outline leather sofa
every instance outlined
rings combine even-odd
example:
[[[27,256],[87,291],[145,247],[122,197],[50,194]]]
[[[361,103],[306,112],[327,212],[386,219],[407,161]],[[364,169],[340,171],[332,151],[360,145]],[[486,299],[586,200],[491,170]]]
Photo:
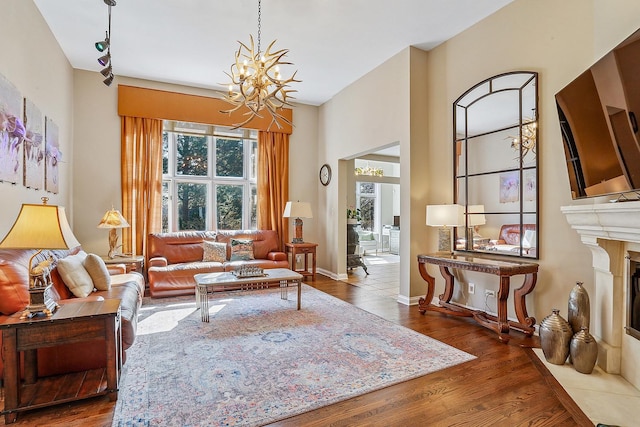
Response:
[[[138,313],[144,293],[145,283],[142,275],[134,272],[126,274],[126,267],[122,263],[108,266],[111,282],[110,289],[105,291],[95,291],[85,298],[76,298],[66,286],[57,269],[57,260],[78,253],[81,248],[70,250],[62,250],[44,251],[40,256],[53,257],[51,274],[53,298],[61,304],[73,303],[80,300],[121,299],[122,356],[126,361],[126,351],[135,341]],[[85,371],[106,366],[105,340],[91,341],[38,349],[38,376],[45,376]],[[29,276],[28,272],[29,258],[37,251],[31,250],[17,250],[1,249],[0,254],[0,323],[10,315],[22,311],[29,302]],[[0,358],[0,371],[4,368]],[[0,349],[2,338],[0,334]]]
[[[195,294],[195,274],[204,273],[231,271],[245,265],[260,267],[265,269],[276,268],[289,268],[289,264],[287,254],[279,250],[279,239],[275,230],[219,230],[217,231],[188,231],[165,233],[153,233],[148,235],[147,242],[147,273],[150,293],[151,297],[164,297]],[[241,239],[253,241],[253,260],[230,261],[231,239]],[[204,247],[204,240],[225,243],[227,252],[225,261],[203,261]]]

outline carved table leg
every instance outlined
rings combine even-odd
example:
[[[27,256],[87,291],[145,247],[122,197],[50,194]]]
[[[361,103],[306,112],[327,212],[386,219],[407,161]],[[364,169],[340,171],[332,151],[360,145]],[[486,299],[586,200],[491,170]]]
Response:
[[[527,336],[532,336],[534,332],[534,326],[536,322],[536,318],[528,316],[526,305],[526,297],[535,287],[537,279],[537,273],[530,273],[525,275],[525,278],[521,287],[514,290],[514,306],[517,318],[520,324],[516,325],[512,325],[522,330]]]
[[[428,273],[425,263],[419,263],[419,271],[421,276],[427,283],[427,291],[426,296],[419,299],[419,310],[422,315],[426,312],[427,308],[431,303],[435,290],[435,278]]]
[[[500,285],[498,293],[497,308],[497,332],[498,332],[500,341],[507,343],[510,339],[509,332],[509,324],[507,316],[507,302],[510,290],[510,276],[500,276]]]

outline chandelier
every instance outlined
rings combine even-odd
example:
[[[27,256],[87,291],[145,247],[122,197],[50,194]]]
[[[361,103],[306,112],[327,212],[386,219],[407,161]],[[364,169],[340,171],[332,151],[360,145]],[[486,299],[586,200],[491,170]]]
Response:
[[[534,156],[536,155],[537,141],[537,126],[536,122],[532,121],[527,123],[522,126],[521,131],[522,138],[510,136],[506,137],[511,140],[511,148],[518,152],[522,151],[522,159],[530,153]]]
[[[254,43],[254,38],[250,34],[250,41],[249,46],[239,41],[240,46],[235,55],[235,61],[231,66],[231,73],[224,73],[232,80],[228,85],[228,92],[224,93],[224,99],[234,107],[220,112],[231,114],[244,106],[249,110],[243,114],[249,117],[241,123],[234,124],[234,129],[244,126],[256,116],[262,118],[261,111],[266,110],[272,118],[269,128],[275,123],[278,128],[282,128],[281,121],[291,125],[290,121],[278,111],[286,106],[291,106],[289,100],[294,98],[289,94],[297,91],[290,89],[289,83],[301,81],[295,79],[297,71],[289,78],[283,78],[280,72],[280,66],[294,64],[283,61],[289,49],[272,51],[275,40],[269,44],[265,52],[261,52],[261,0],[258,0],[258,20],[257,47]]]

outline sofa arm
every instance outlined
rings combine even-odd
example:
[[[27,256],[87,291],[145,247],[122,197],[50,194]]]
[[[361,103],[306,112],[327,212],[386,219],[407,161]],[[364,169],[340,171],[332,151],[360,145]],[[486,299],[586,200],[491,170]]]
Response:
[[[168,263],[167,259],[164,257],[152,257],[154,258],[149,259],[148,267],[165,267],[169,264]]]
[[[124,274],[127,272],[126,269],[126,265],[124,264],[109,264],[108,263],[107,268],[108,271],[111,276],[119,274]]]
[[[282,252],[269,252],[267,255],[267,259],[273,261],[284,261],[288,260],[286,253]]]

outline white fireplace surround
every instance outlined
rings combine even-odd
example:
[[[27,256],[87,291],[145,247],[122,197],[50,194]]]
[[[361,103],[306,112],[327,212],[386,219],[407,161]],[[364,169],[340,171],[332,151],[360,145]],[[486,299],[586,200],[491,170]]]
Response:
[[[560,207],[571,227],[577,231],[582,241],[592,252],[594,272],[595,295],[591,296],[591,320],[590,331],[598,341],[599,346],[598,365],[608,373],[619,374],[640,390],[640,341],[625,333],[629,272],[628,251],[640,252],[640,201],[623,202],[586,205],[576,205]]]

